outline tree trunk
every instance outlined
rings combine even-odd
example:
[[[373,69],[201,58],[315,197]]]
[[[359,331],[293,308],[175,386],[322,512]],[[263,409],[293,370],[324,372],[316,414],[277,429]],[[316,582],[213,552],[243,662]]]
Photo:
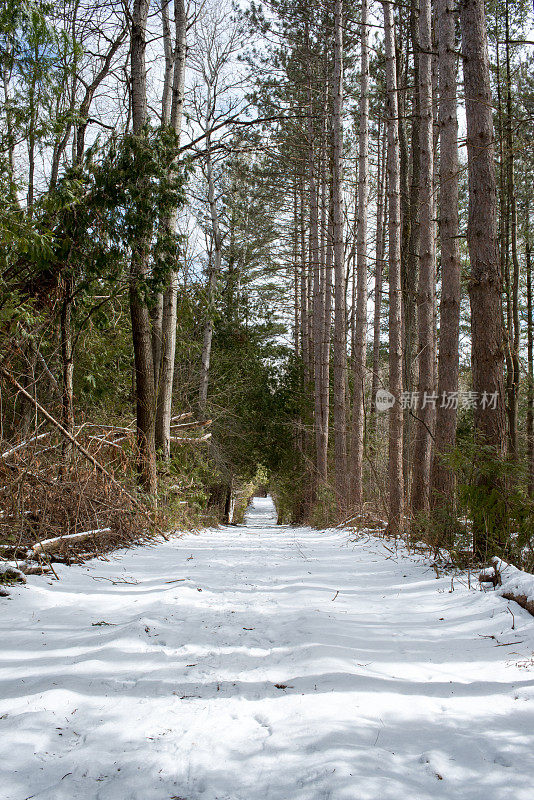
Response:
[[[374,310],[373,339],[372,381],[369,426],[369,438],[374,449],[376,442],[376,397],[380,382],[380,350],[381,316],[383,277],[384,245],[385,193],[386,188],[385,179],[385,165],[384,152],[386,148],[386,140],[382,141],[381,127],[379,123],[377,143],[378,147],[377,209],[375,256]]]
[[[217,282],[221,271],[222,257],[222,240],[220,232],[213,171],[213,165],[210,151],[211,139],[209,133],[206,140],[207,153],[206,160],[206,175],[208,186],[208,199],[210,214],[212,241],[212,247],[209,270],[207,314],[204,330],[201,364],[201,378],[199,394],[199,404],[201,412],[205,410],[208,392],[210,361],[213,333],[213,307]],[[213,109],[210,106],[209,114]]]
[[[418,8],[417,0],[412,0],[410,7],[410,40],[414,57],[413,73],[414,87],[412,99],[411,162],[412,172],[409,193],[409,203],[406,209],[407,221],[403,218],[403,239],[408,229],[408,241],[402,245],[402,268],[404,349],[403,370],[405,391],[411,394],[418,380],[418,362],[415,357],[416,347],[417,323],[416,306],[419,269],[420,237],[420,221],[419,217],[421,160],[420,135],[419,45]],[[404,414],[403,431],[404,472],[407,494],[410,495],[410,467],[411,463],[414,420],[409,412]]]
[[[154,379],[151,334],[151,324],[148,306],[142,294],[142,286],[148,274],[150,238],[145,235],[141,241],[132,243],[133,254],[131,263],[129,293],[135,368],[138,463],[139,481],[147,493],[156,496],[157,484],[154,432]],[[147,117],[146,78],[145,53],[146,45],[146,28],[149,4],[149,0],[134,0],[131,34],[131,96],[133,131],[135,135],[142,136]],[[144,178],[141,174],[139,181],[142,186]]]
[[[71,277],[65,277],[62,281],[63,294],[60,317],[61,350],[62,372],[62,414],[61,421],[63,426],[72,437],[74,433],[74,417],[73,384],[74,365],[72,319],[73,295],[73,282]],[[73,447],[71,442],[65,439],[62,446],[62,474],[68,473],[73,457]]]
[[[435,269],[434,206],[433,193],[434,160],[432,86],[431,0],[419,0],[419,59],[420,147],[420,181],[419,204],[420,240],[418,294],[417,303],[418,327],[418,400],[412,476],[411,499],[412,510],[417,513],[427,513],[429,502],[433,415],[433,403],[430,399],[434,392],[434,303]]]
[[[307,387],[310,377],[309,372],[309,355],[310,349],[308,325],[308,292],[307,269],[307,253],[305,232],[306,230],[306,223],[304,189],[303,181],[301,179],[300,186],[300,241],[301,249],[300,256],[301,260],[300,277],[300,307],[301,311],[300,315],[301,329],[301,353],[302,357],[304,385]]]
[[[510,47],[509,0],[506,0],[506,25],[505,29],[506,49],[506,95],[507,115],[506,119],[507,165],[507,197],[508,201],[511,249],[512,277],[511,288],[511,323],[508,334],[510,341],[511,364],[512,368],[509,389],[509,432],[510,456],[517,458],[517,430],[518,404],[520,369],[519,358],[520,336],[519,309],[519,276],[520,272],[517,243],[517,203],[515,187],[515,171],[514,140],[512,126],[511,76],[510,69]]]
[[[172,397],[176,341],[178,272],[172,265],[163,299],[161,331],[161,362],[157,403],[155,432],[156,446],[163,459],[167,460],[170,456],[170,428],[172,412]],[[184,0],[175,0],[174,10],[175,16],[175,45],[170,124],[174,130],[179,144],[182,123],[186,56],[186,39],[187,19]],[[177,211],[175,208],[163,223],[172,235],[176,228]]]
[[[335,462],[335,483],[338,502],[342,509],[347,499],[346,407],[346,373],[347,367],[346,344],[345,260],[344,255],[342,173],[343,139],[342,116],[343,97],[342,0],[334,0],[334,77],[332,127],[333,149],[333,235],[335,283],[334,354],[334,440]]]
[[[438,398],[432,471],[432,489],[431,502],[434,509],[448,509],[452,515],[454,509],[454,472],[443,463],[443,457],[455,445],[457,409],[446,398],[458,390],[459,360],[459,338],[461,282],[458,240],[458,131],[456,85],[455,18],[455,6],[452,0],[437,0],[437,18],[439,42],[439,110],[440,152],[439,176],[440,180],[439,208],[441,249],[441,266],[442,288],[441,297],[438,372]]]
[[[355,332],[353,354],[354,395],[353,399],[352,492],[351,502],[359,508],[363,500],[363,466],[364,444],[364,408],[367,343],[366,337],[367,327],[367,240],[369,145],[369,69],[368,42],[368,0],[362,0],[360,32],[361,52],[360,105],[359,112],[360,120],[358,165],[358,208],[357,231],[357,286]]]
[[[311,67],[308,78],[307,141],[308,191],[309,201],[309,267],[313,282],[313,316],[312,320],[314,375],[314,413],[316,489],[325,485],[327,477],[327,454],[325,446],[326,434],[324,423],[322,383],[323,379],[322,362],[322,345],[324,322],[324,283],[322,279],[319,238],[319,202],[316,172],[316,157],[314,145],[314,111]]]
[[[388,532],[395,537],[402,533],[404,518],[403,441],[403,416],[401,403],[403,358],[402,347],[402,301],[401,276],[400,162],[399,151],[397,85],[393,7],[392,2],[383,2],[385,37],[387,103],[388,154],[387,159],[388,184],[389,278],[389,389],[395,401],[389,412],[389,457],[388,472],[389,494],[389,509]]]
[[[527,289],[527,356],[528,360],[527,415],[526,425],[527,431],[527,457],[528,487],[529,497],[534,496],[534,352],[532,290],[531,255],[529,229],[529,206],[527,203],[526,214],[525,243],[526,277]]]
[[[469,198],[468,245],[471,267],[470,296],[472,320],[472,363],[473,389],[478,395],[479,401],[475,409],[475,428],[479,443],[489,448],[495,458],[501,458],[506,452],[506,426],[504,406],[503,349],[501,318],[501,277],[499,267],[496,210],[496,185],[494,159],[492,108],[486,28],[483,0],[461,0],[460,13],[462,37],[462,52],[466,106]],[[474,519],[474,553],[481,557],[485,556],[488,542],[484,519]],[[495,489],[488,478],[480,477],[482,488]],[[483,406],[482,397],[495,396],[495,402]]]

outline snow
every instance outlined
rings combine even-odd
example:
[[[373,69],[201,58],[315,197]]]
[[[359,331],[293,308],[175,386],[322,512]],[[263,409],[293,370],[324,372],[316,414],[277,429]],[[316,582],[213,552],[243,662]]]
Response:
[[[507,594],[520,595],[524,596],[529,603],[534,603],[534,575],[525,572],[505,562],[498,558],[493,559],[496,568],[500,574],[502,583],[497,589],[498,593],[502,595]]]
[[[25,577],[23,573],[19,568],[19,563],[12,561],[5,561],[1,560],[0,563],[0,575],[14,576],[15,577],[22,580],[25,580]]]
[[[108,560],[72,567],[57,564],[60,582],[41,576],[29,576],[27,585],[10,588],[10,598],[0,599],[0,784],[2,800],[326,800],[451,800],[531,800],[534,769],[534,619],[525,611],[492,592],[482,592],[462,574],[437,577],[431,563],[368,534],[350,542],[346,531],[277,527],[271,500],[257,498],[244,526],[210,530],[115,554]]]

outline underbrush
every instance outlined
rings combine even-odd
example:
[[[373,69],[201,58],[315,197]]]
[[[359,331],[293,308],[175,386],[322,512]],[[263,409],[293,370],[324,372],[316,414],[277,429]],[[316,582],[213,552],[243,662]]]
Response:
[[[66,538],[54,544],[53,557],[68,563],[148,541],[158,534],[173,529],[187,529],[203,523],[205,500],[196,485],[182,486],[176,469],[165,469],[161,476],[157,511],[136,487],[135,445],[132,431],[124,435],[121,445],[96,425],[77,431],[77,437],[105,470],[107,475],[96,469],[80,454],[75,451],[66,460],[62,441],[51,432],[42,430],[21,446],[0,447],[3,455],[0,459],[0,557],[4,559],[23,559],[28,550],[47,540],[91,532],[79,540]]]

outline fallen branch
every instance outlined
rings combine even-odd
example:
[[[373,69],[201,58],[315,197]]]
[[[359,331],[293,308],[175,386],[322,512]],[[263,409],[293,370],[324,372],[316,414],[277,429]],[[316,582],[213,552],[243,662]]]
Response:
[[[0,458],[4,459],[14,453],[24,448],[30,444],[45,437],[49,435],[49,432],[45,432],[38,435],[36,435],[5,452],[0,454]]]
[[[205,421],[193,420],[188,422],[171,424],[171,429],[179,429],[195,427],[206,427],[212,424],[212,420],[210,419]]]
[[[174,442],[183,443],[200,442],[204,442],[211,438],[212,434],[208,433],[200,437],[170,437],[170,441]]]
[[[35,553],[50,552],[60,548],[62,543],[68,541],[76,540],[78,541],[86,539],[96,534],[106,533],[111,532],[111,528],[107,527],[108,528],[95,529],[56,537],[39,542],[33,545],[32,550]]]

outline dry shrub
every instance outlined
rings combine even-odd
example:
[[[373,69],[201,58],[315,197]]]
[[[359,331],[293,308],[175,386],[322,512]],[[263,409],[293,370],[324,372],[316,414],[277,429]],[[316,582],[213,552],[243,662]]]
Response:
[[[109,532],[97,533],[82,541],[66,540],[53,552],[68,559],[104,553],[110,550],[145,541],[154,535],[154,526],[130,498],[75,451],[67,470],[62,455],[62,441],[51,432],[41,439],[35,439],[25,446],[0,459],[0,555],[19,558],[33,545],[47,539],[85,531],[112,528]],[[93,433],[81,433],[84,445],[113,476],[120,481],[128,493],[137,498],[134,479],[133,450],[126,445],[125,450],[103,440],[95,441],[91,438]],[[0,442],[0,452],[6,453],[14,445],[6,446]]]

